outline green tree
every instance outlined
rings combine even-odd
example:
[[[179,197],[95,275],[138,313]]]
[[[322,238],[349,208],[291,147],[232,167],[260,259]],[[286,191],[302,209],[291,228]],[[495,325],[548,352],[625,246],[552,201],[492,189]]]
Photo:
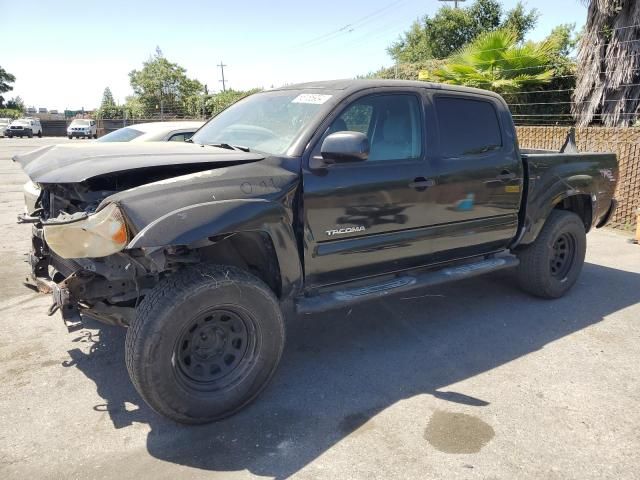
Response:
[[[109,87],[105,87],[103,94],[101,103],[99,108],[96,112],[96,117],[100,118],[104,118],[113,119],[121,118],[122,114],[122,109],[117,106],[112,93]]]
[[[571,115],[571,94],[576,84],[576,63],[571,57],[576,44],[577,38],[574,24],[563,24],[554,28],[546,41],[554,45],[550,63],[554,70],[554,77],[548,82],[534,86],[528,86],[517,92],[502,92],[517,123],[527,125],[573,124],[573,119]]]
[[[500,27],[509,29],[516,33],[516,38],[518,42],[522,42],[524,40],[526,33],[535,27],[539,17],[538,11],[534,9],[527,12],[522,3],[519,2],[513,9],[506,14],[506,18],[501,22]]]
[[[401,63],[396,66],[387,67],[383,67],[376,71],[359,77],[359,78],[372,79],[370,78],[386,79],[419,80],[419,73],[422,71],[431,71],[441,67],[446,62],[443,60],[439,60],[433,59],[425,61],[409,63]]]
[[[20,96],[16,96],[8,100],[6,104],[6,108],[8,109],[12,109],[16,110],[20,112],[24,112],[25,108],[24,102]]]
[[[498,92],[512,92],[528,88],[537,87],[551,81],[554,75],[553,56],[558,48],[555,42],[549,39],[538,43],[534,42],[518,43],[518,33],[505,28],[480,34],[476,39],[447,59],[444,66],[431,72],[430,75],[433,80],[444,83],[482,88]]]
[[[4,98],[2,94],[7,92],[13,90],[13,88],[11,84],[15,82],[15,76],[6,71],[5,69],[0,66],[0,108],[4,107]]]
[[[539,15],[536,9],[528,10],[520,2],[511,10],[505,13],[500,2],[496,0],[477,0],[468,7],[458,9],[447,6],[441,7],[433,17],[425,16],[411,25],[410,29],[401,36],[399,40],[393,43],[387,50],[396,63],[413,63],[427,60],[432,58],[441,59],[448,57],[482,33],[502,28],[508,28],[514,30],[517,40],[521,41],[525,36],[536,24]]]
[[[238,101],[247,96],[260,91],[260,89],[254,89],[246,91],[238,91],[229,89],[229,90],[208,96],[205,102],[206,116],[215,116],[228,107]]]
[[[134,70],[129,73],[131,87],[144,109],[146,114],[163,114],[179,116],[184,115],[184,103],[187,98],[202,92],[204,86],[198,81],[187,77],[185,69],[177,64],[168,61],[164,56],[161,50],[157,48],[155,54],[143,63],[142,70]]]
[[[100,108],[103,108],[112,107],[116,105],[113,95],[109,87],[108,86],[104,89]]]
[[[131,119],[141,119],[147,117],[148,113],[146,112],[145,107],[141,102],[139,98],[135,96],[128,96],[125,100],[125,104],[121,108],[121,114],[124,118]]]

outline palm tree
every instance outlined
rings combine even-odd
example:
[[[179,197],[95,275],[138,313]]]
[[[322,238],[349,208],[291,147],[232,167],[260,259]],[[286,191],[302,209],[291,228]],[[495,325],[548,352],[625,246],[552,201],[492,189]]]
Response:
[[[640,116],[640,0],[591,0],[588,7],[588,16],[584,34],[579,44],[577,81],[574,97],[573,113],[579,126],[584,126],[599,118],[606,126],[622,126],[629,125]]]
[[[551,39],[538,43],[534,42],[518,43],[517,34],[509,29],[499,29],[482,34],[447,59],[445,65],[429,74],[429,79],[450,84],[463,85],[486,89],[502,93],[517,91],[549,82],[554,76],[553,58],[558,48]]]

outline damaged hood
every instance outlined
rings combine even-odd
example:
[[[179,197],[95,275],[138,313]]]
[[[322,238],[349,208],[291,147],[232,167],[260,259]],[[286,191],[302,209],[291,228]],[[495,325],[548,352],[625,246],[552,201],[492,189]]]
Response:
[[[191,143],[169,142],[153,142],[143,143],[115,142],[113,143],[94,143],[75,145],[50,145],[27,153],[15,155],[12,160],[19,163],[31,180],[37,183],[76,183],[98,176],[116,172],[162,166],[204,164],[203,167],[215,164],[233,164],[258,161],[264,159],[264,155],[209,146],[203,146]]]

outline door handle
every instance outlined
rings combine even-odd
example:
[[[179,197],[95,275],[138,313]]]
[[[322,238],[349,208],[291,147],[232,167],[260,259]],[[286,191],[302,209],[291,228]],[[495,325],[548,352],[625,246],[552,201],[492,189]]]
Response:
[[[500,174],[496,176],[497,179],[501,181],[507,181],[512,180],[516,178],[516,174],[507,170],[503,170]]]
[[[434,186],[436,182],[432,179],[427,179],[424,177],[418,177],[413,180],[413,181],[409,183],[409,187],[417,190],[418,191],[423,191],[430,187]]]

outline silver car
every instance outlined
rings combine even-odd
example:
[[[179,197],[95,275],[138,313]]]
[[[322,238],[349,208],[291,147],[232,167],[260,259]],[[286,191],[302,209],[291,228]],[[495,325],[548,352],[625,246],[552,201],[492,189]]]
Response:
[[[97,142],[138,142],[161,141],[184,141],[190,138],[204,123],[204,121],[176,121],[172,122],[157,122],[136,124],[118,129],[99,138]]]

